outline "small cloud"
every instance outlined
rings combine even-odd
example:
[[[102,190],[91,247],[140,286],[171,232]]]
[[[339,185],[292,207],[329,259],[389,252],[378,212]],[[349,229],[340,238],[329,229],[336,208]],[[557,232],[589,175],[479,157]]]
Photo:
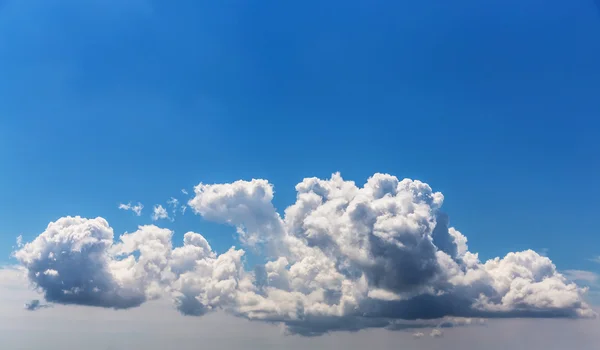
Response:
[[[43,308],[45,308],[52,307],[48,304],[42,304],[39,300],[35,299],[25,304],[25,309],[29,311],[34,311]]]
[[[171,197],[167,202],[167,203],[171,208],[172,216],[175,217],[178,211],[183,215],[184,215],[187,209],[187,205],[183,204],[180,204],[179,200],[173,197]],[[188,194],[186,190],[182,188],[182,193],[183,193],[187,195]]]
[[[23,239],[22,235],[19,235],[16,240],[17,246],[17,248],[22,248],[24,244],[23,243]]]
[[[184,195],[188,195],[188,191],[184,189],[181,189],[181,191]]]
[[[424,337],[425,335],[424,333],[420,332],[415,332],[417,333],[413,333],[413,337],[419,339]]]
[[[130,210],[136,214],[136,216],[141,216],[142,210],[145,207],[140,203],[139,202],[135,205],[130,204],[132,203],[122,204],[124,203],[119,204],[118,208],[122,210]]]
[[[383,289],[373,289],[368,292],[368,296],[371,298],[381,300],[390,301],[397,300],[401,300],[401,297],[394,293]]]
[[[155,221],[162,219],[169,219],[169,216],[167,210],[161,205],[155,205],[153,209],[152,220]]]
[[[48,269],[44,271],[44,275],[48,276],[57,277],[59,275],[58,271],[57,271],[53,269]]]
[[[591,283],[595,283],[599,278],[598,274],[595,273],[590,271],[578,270],[566,270],[565,272],[564,270],[564,275],[569,279],[573,281],[582,281]]]
[[[175,216],[177,212],[179,204],[179,202],[177,198],[171,197],[167,202],[167,203],[172,209],[172,215]]]
[[[589,260],[593,262],[600,263],[600,255],[595,257],[594,257],[590,259]]]
[[[179,202],[177,198],[172,197],[166,202],[170,205],[174,207],[177,207]]]
[[[430,337],[437,338],[441,337],[443,336],[443,332],[439,329],[433,329],[430,334]]]

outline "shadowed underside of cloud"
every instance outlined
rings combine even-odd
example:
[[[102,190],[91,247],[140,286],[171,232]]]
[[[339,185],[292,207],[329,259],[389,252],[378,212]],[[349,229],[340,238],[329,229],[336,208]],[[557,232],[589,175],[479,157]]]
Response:
[[[15,252],[15,256],[27,271],[30,281],[43,292],[46,301],[123,309],[137,306],[149,299],[169,296],[182,314],[199,316],[218,308],[248,319],[285,324],[288,332],[310,336],[338,330],[351,331],[379,327],[397,330],[428,327],[441,328],[448,317],[470,318],[517,317],[596,317],[583,300],[585,291],[560,274],[550,259],[528,250],[481,262],[477,254],[469,251],[466,237],[449,225],[448,217],[440,211],[444,197],[423,182],[375,173],[362,188],[334,173],[330,179],[307,178],[296,186],[297,199],[281,216],[272,205],[274,193],[272,185],[266,180],[239,181],[227,184],[198,185],[188,206],[204,219],[235,226],[243,244],[264,253],[269,262],[251,271],[245,271],[243,262],[244,250],[233,248],[219,256],[201,234],[191,232],[185,233],[183,246],[173,248],[171,231],[153,225],[141,226],[136,232],[123,234],[115,242],[112,227],[102,218],[64,217],[50,224],[44,232]]]

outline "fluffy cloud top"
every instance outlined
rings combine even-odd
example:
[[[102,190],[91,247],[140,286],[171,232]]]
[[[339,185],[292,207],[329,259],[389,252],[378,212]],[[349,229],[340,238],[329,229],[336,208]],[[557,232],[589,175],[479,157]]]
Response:
[[[397,329],[435,327],[430,336],[441,336],[441,326],[469,324],[470,317],[595,317],[594,313],[582,299],[585,291],[559,273],[550,259],[528,250],[481,262],[477,254],[469,251],[466,236],[448,225],[448,219],[440,210],[445,197],[423,182],[375,173],[362,188],[335,173],[330,179],[307,178],[296,186],[297,200],[280,215],[273,206],[274,187],[266,180],[238,181],[228,184],[198,184],[188,205],[205,219],[237,227],[242,244],[263,250],[269,261],[251,271],[244,270],[244,251],[233,248],[222,254],[216,254],[202,235],[191,232],[185,233],[183,245],[173,249],[171,241],[172,231],[153,226],[141,226],[137,232],[124,234],[115,243],[112,230],[104,219],[62,218],[52,224],[36,239],[20,248],[14,255],[28,271],[29,279],[45,293],[46,301],[117,308],[135,307],[147,299],[168,296],[183,314],[200,316],[212,310],[221,309],[248,319],[283,323],[292,334],[316,335],[335,330],[357,330],[370,327]],[[430,320],[450,317],[456,317],[452,323]]]
[[[50,224],[42,234],[16,252],[15,256],[27,270],[29,280],[42,290],[47,301],[68,304],[76,304],[117,308],[126,308],[140,305],[146,299],[145,294],[148,286],[142,284],[147,280],[142,274],[135,276],[139,264],[130,256],[125,259],[118,259],[115,254],[111,254],[114,249],[124,245],[127,241],[119,245],[113,245],[113,230],[103,218],[87,219],[76,217],[64,217]],[[140,261],[145,261],[147,254],[156,254],[149,249],[140,252]],[[127,234],[122,237],[127,240],[132,236]],[[145,230],[137,236],[147,235]],[[150,232],[155,227],[146,227]]]

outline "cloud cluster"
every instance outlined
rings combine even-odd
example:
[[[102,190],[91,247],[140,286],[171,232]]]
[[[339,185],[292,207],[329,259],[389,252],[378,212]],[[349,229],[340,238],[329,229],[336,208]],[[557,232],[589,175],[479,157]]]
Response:
[[[389,329],[436,328],[431,336],[441,336],[440,328],[469,323],[470,318],[489,317],[595,317],[594,313],[582,299],[585,291],[559,273],[551,260],[531,250],[513,253],[483,262],[468,249],[467,238],[449,224],[448,217],[440,211],[445,197],[423,182],[376,173],[361,187],[335,173],[330,179],[307,178],[296,186],[297,199],[281,216],[272,204],[274,188],[267,180],[238,181],[227,184],[198,184],[188,206],[204,219],[235,226],[243,244],[263,253],[267,260],[252,271],[244,269],[244,250],[232,248],[223,254],[216,254],[201,234],[191,232],[185,233],[183,245],[173,249],[171,231],[153,226],[141,226],[137,232],[124,234],[115,243],[112,230],[104,219],[62,218],[52,224],[36,239],[20,248],[14,255],[28,271],[29,279],[44,292],[47,301],[117,308],[134,307],[151,298],[170,297],[182,314],[199,316],[218,308],[247,319],[286,324],[288,332],[316,336],[334,330],[354,331],[372,327],[385,327]]]

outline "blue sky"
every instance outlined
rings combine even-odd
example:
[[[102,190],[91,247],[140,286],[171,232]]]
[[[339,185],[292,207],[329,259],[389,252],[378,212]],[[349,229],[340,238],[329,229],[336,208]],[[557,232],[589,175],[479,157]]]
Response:
[[[548,1],[459,1],[450,5],[442,1],[409,2],[305,2],[297,5],[266,1],[259,4],[196,2],[91,1],[86,6],[76,2],[4,1],[0,14],[0,62],[5,70],[0,86],[1,175],[0,251],[7,261],[16,236],[33,237],[42,231],[48,222],[66,214],[108,217],[116,231],[132,230],[150,215],[138,219],[116,209],[119,202],[140,201],[148,208],[180,194],[199,182],[225,182],[240,179],[267,178],[276,186],[275,204],[281,211],[295,200],[294,185],[307,176],[327,177],[336,171],[360,184],[376,171],[423,180],[446,195],[445,208],[453,224],[468,235],[470,244],[485,258],[516,250],[545,248],[555,263],[564,268],[595,268],[587,259],[599,254],[594,201],[600,196],[599,142],[595,138],[600,127],[597,97],[600,92],[600,16],[591,0],[578,2]],[[187,216],[171,225],[179,232],[204,228],[198,217]],[[223,249],[232,244],[230,235],[217,234],[212,241]]]
[[[295,186],[307,177],[328,178],[337,171],[360,186],[376,172],[424,181],[445,195],[443,208],[453,225],[468,237],[469,248],[483,260],[531,248],[550,257],[559,270],[580,270],[600,274],[600,241],[597,227],[600,169],[600,64],[600,7],[593,0],[571,1],[512,0],[408,1],[314,1],[290,2],[101,0],[78,1],[0,0],[0,165],[0,263],[10,266],[18,234],[29,242],[45,230],[48,223],[68,215],[107,218],[117,235],[151,222],[152,207],[175,197],[183,204],[193,197],[193,187],[199,183],[229,183],[237,180],[266,179],[276,188],[273,203],[280,213],[297,200]],[[239,243],[234,230],[189,212],[158,223],[175,231],[174,244],[180,244],[186,231],[201,232],[218,254]],[[142,216],[118,209],[120,203],[144,203]]]

